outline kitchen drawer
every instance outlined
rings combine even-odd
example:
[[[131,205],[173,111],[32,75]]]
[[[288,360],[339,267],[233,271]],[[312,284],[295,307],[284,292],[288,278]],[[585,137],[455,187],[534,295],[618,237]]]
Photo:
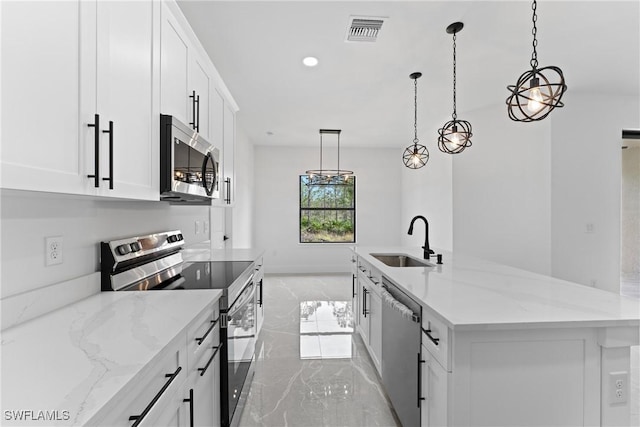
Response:
[[[220,336],[220,318],[219,303],[217,302],[207,309],[192,322],[188,329],[187,336],[187,353],[189,370],[193,367],[197,360],[199,360],[208,349],[219,344]]]
[[[147,364],[140,373],[131,383],[131,388],[122,391],[105,408],[105,416],[100,419],[94,419],[88,424],[93,425],[123,426],[130,427],[136,420],[129,420],[130,416],[144,416],[138,425],[143,426],[150,426],[157,425],[156,421],[165,414],[168,408],[173,408],[177,411],[180,411],[184,385],[188,376],[184,343],[184,335],[180,335],[154,360]]]
[[[423,307],[422,314],[422,343],[446,370],[450,372],[450,337],[449,328],[440,320],[427,309]]]

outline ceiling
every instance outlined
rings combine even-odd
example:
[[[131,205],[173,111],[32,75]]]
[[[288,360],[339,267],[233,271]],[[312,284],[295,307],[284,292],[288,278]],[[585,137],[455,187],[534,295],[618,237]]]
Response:
[[[451,22],[462,21],[465,28],[457,35],[457,107],[459,119],[464,119],[464,112],[490,105],[503,105],[508,94],[506,86],[515,83],[519,75],[528,70],[532,50],[531,21],[531,3],[526,1],[224,1],[184,0],[179,4],[239,106],[238,123],[254,145],[318,146],[320,128],[342,129],[341,143],[342,147],[402,147],[411,144],[413,137],[413,82],[408,75],[418,70],[424,74],[418,81],[418,136],[422,143],[431,144],[436,138],[435,130],[449,120],[452,112],[452,37],[444,30]],[[538,57],[540,66],[557,65],[563,70],[569,91],[621,94],[640,96],[640,1],[538,1]],[[348,23],[351,15],[387,17],[376,42],[344,42]],[[308,55],[318,57],[319,65],[313,68],[304,67],[301,60]],[[480,134],[482,125],[474,123],[474,134]],[[564,108],[572,108],[568,99]]]

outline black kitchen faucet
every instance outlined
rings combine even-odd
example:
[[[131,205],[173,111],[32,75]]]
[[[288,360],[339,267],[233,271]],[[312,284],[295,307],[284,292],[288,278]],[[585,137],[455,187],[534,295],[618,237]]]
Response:
[[[422,219],[425,224],[425,242],[423,247],[422,245],[423,251],[424,249],[423,256],[424,259],[430,259],[430,255],[436,253],[430,249],[429,242],[429,225],[427,219],[421,215],[416,215],[411,221],[408,233],[410,235],[414,234],[413,233],[414,222],[418,219]]]

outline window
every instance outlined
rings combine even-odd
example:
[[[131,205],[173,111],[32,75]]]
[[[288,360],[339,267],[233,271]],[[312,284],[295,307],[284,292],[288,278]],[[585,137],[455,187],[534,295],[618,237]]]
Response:
[[[316,177],[311,177],[307,175],[300,175],[300,243],[355,243],[355,176],[344,178],[334,177],[320,180]]]

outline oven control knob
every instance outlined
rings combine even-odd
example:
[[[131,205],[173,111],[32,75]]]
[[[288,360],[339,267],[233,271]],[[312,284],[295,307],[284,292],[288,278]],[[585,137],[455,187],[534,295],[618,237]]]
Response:
[[[184,240],[183,239],[183,235],[181,234],[177,234],[176,237],[177,235],[177,240],[180,241]]]
[[[167,240],[168,240],[169,243],[172,243],[177,241],[178,239],[176,235],[172,235],[170,236],[169,236]]]
[[[141,250],[141,246],[139,242],[135,242],[130,244],[130,247],[133,252],[136,252]]]
[[[130,245],[126,244],[124,244],[117,247],[116,250],[120,255],[125,255],[131,252],[131,250]]]

